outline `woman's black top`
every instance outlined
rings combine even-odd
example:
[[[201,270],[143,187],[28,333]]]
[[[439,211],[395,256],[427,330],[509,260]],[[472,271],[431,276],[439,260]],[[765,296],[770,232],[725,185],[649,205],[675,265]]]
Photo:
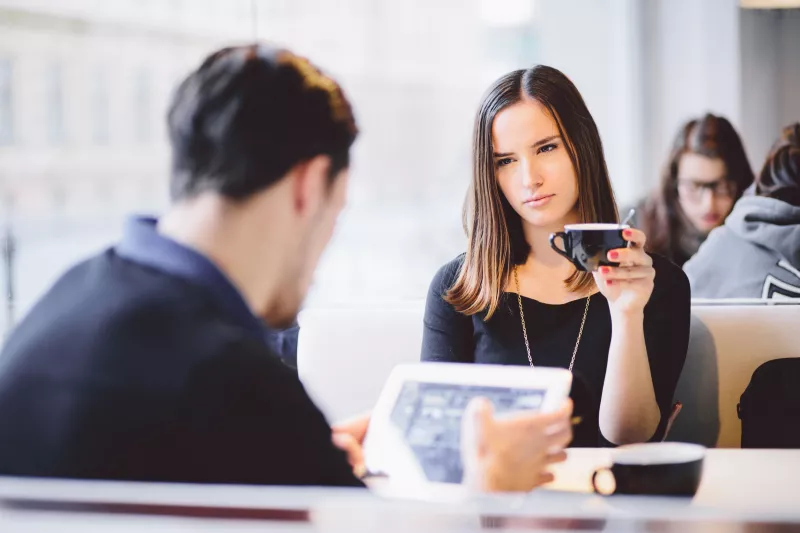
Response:
[[[454,283],[464,259],[463,255],[441,267],[432,281],[427,298],[421,359],[425,361],[485,363],[529,366],[516,293],[504,293],[499,308],[488,321],[485,312],[470,316],[459,313],[443,297]],[[690,322],[690,285],[682,270],[661,256],[652,255],[656,272],[653,293],[644,311],[644,333],[655,394],[661,413],[661,422],[652,440],[661,440],[672,408],[673,396],[687,354]],[[608,302],[602,294],[596,293],[591,298],[583,334],[573,367],[574,381],[571,395],[575,404],[575,413],[584,419],[576,428],[572,446],[611,445],[599,432],[598,413],[606,371],[611,334],[611,320]],[[535,366],[568,368],[573,353],[586,303],[585,297],[562,305],[545,304],[523,296],[522,301],[532,359]]]

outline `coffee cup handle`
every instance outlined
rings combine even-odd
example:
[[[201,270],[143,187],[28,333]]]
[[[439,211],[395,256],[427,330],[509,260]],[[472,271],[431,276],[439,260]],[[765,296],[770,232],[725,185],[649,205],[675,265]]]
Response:
[[[552,233],[549,238],[549,242],[552,249],[567,259],[571,262],[573,261],[568,252],[569,251],[568,240],[568,235],[564,232],[558,232],[556,233]],[[564,250],[558,247],[555,240],[560,237],[564,246]]]
[[[616,490],[616,479],[615,482],[615,488],[611,492],[605,493],[599,490],[597,483],[597,476],[602,473],[606,472],[610,473],[612,477],[615,477],[610,467],[603,467],[595,470],[592,475],[591,481],[594,492],[598,494],[606,496],[613,495]]]

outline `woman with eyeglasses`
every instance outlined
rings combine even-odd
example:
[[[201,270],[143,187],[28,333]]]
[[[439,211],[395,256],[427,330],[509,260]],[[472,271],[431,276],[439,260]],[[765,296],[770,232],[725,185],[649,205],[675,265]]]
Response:
[[[679,130],[659,186],[639,211],[637,223],[648,236],[647,250],[664,256],[680,266],[694,255],[711,230],[723,224],[736,201],[753,182],[753,174],[740,138],[729,121],[723,117],[707,114],[701,118],[690,120]]]
[[[740,199],[722,227],[714,230],[695,256],[684,267],[692,286],[692,295],[702,298],[760,298],[775,299],[800,298],[800,122],[786,127],[772,149],[756,179],[752,194]]]

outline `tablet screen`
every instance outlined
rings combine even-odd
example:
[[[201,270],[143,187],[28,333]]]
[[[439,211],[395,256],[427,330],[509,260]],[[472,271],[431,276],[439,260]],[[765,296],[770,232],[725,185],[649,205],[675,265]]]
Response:
[[[545,389],[529,389],[407,381],[403,385],[391,414],[391,424],[398,430],[413,453],[429,481],[443,483],[460,483],[463,476],[460,448],[461,419],[464,409],[472,398],[485,397],[491,401],[497,414],[523,410],[536,410],[540,408],[547,392]]]

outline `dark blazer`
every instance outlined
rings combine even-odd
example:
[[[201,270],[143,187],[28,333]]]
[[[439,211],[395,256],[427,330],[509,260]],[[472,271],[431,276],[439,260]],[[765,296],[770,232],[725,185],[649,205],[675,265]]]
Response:
[[[15,329],[0,355],[0,475],[217,483],[360,486],[343,453],[332,445],[330,428],[320,411],[312,403],[295,374],[270,352],[264,341],[242,327],[205,286],[124,258],[112,249],[77,266],[64,275]]]

